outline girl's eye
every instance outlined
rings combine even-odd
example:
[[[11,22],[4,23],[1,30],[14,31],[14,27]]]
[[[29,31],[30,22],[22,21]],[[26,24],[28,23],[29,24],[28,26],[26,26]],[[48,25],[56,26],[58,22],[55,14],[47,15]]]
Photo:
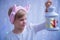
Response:
[[[23,21],[25,19],[19,19],[19,21]]]
[[[23,21],[27,19],[26,18],[24,19],[19,19],[19,21]]]

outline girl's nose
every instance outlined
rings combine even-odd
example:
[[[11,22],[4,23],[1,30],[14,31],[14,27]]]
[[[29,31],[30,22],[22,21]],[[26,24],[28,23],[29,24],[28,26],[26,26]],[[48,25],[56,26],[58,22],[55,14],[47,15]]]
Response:
[[[26,24],[26,20],[25,21],[24,19],[23,24]]]

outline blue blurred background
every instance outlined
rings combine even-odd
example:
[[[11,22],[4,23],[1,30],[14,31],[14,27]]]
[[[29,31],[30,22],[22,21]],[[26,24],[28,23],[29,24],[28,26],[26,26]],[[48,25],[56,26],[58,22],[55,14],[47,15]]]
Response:
[[[30,23],[34,24],[38,24],[43,22],[44,20],[45,22],[45,16],[44,18],[45,11],[44,13],[45,9],[45,2],[48,0],[0,0],[0,40],[4,40],[4,38],[8,32],[9,32],[13,29],[13,25],[10,23],[8,15],[8,10],[11,6],[15,4],[24,6],[28,4],[32,5],[30,7],[29,13],[28,11],[27,18],[28,18],[27,21],[28,25]],[[38,32],[36,36],[35,40],[60,40],[60,30],[58,31],[52,31],[42,30]],[[56,8],[56,11],[59,15],[59,21],[60,19],[60,0],[52,0],[53,4],[53,6],[57,7]],[[60,20],[59,23],[57,24],[60,24]],[[60,28],[60,25],[58,25],[59,26]],[[38,19],[39,19],[39,20],[38,21]]]

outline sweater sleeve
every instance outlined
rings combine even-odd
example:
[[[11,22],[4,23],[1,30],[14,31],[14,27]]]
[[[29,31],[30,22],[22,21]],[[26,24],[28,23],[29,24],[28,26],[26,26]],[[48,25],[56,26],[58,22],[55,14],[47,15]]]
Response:
[[[39,30],[40,31],[46,28],[45,25],[46,22],[43,22],[43,23],[36,25],[32,26],[32,28],[35,32],[36,34]]]

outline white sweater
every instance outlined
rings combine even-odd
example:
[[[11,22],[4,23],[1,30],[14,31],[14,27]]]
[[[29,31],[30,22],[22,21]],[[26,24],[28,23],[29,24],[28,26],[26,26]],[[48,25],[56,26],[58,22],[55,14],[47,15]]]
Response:
[[[37,25],[32,26],[30,25],[25,27],[24,31],[22,33],[18,34],[12,33],[14,32],[9,32],[7,36],[6,35],[5,40],[34,40],[34,38],[37,32],[42,30],[45,29],[45,21],[44,23]]]

